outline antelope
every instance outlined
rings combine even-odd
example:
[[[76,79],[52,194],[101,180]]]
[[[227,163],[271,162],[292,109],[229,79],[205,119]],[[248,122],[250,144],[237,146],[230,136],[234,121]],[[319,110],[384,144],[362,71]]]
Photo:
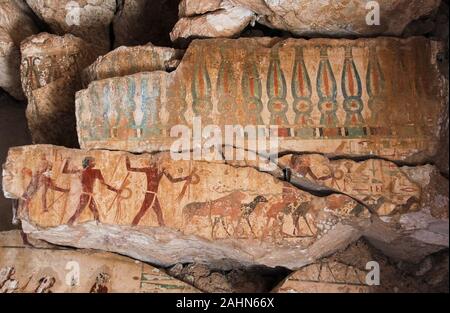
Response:
[[[236,229],[240,224],[242,218],[244,218],[246,221],[254,237],[256,237],[256,235],[250,222],[250,216],[254,211],[256,208],[258,204],[268,202],[268,200],[263,196],[260,195],[256,197],[255,196],[254,200],[247,204],[245,204],[245,203],[241,205],[241,213],[235,228],[234,233],[236,233]]]
[[[263,237],[264,239],[267,234],[270,222],[273,220],[274,221],[279,221],[281,226],[280,227],[280,234],[282,234],[282,223],[284,212],[283,212],[286,208],[288,206],[289,202],[284,199],[281,200],[276,202],[270,205],[270,206],[266,213],[266,218],[267,218],[265,227],[264,228],[261,240]]]
[[[183,225],[189,223],[194,216],[205,217],[209,217],[212,228],[211,231],[211,237],[214,238],[215,234],[214,230],[218,222],[221,221],[222,226],[228,235],[230,235],[223,219],[226,216],[232,217],[232,219],[237,219],[240,213],[241,202],[246,198],[246,194],[240,191],[235,191],[228,195],[211,201],[203,202],[195,202],[187,204],[183,209]]]
[[[290,211],[286,212],[291,214],[293,224],[295,228],[294,231],[293,236],[297,235],[297,237],[300,233],[300,226],[299,221],[301,216],[302,217],[312,235],[314,236],[315,234],[312,230],[306,216],[311,209],[312,209],[312,205],[311,202],[300,202],[300,204],[295,203],[294,206],[289,206],[288,210]]]
[[[231,224],[237,221],[237,223],[233,230],[233,236],[236,232],[236,229],[240,224],[242,217],[246,220],[253,234],[254,234],[253,228],[251,225],[249,218],[251,214],[259,203],[267,202],[267,199],[263,196],[258,196],[254,198],[254,200],[249,203],[241,203],[247,196],[244,192],[236,191],[224,197],[212,201],[204,202],[196,202],[188,204],[183,208],[183,222],[188,223],[194,216],[209,217],[211,226],[211,236],[214,240],[216,225],[220,222],[227,235],[231,237],[232,236],[229,232],[226,224],[224,218],[229,218]]]
[[[269,208],[266,213],[266,223],[262,235],[262,239],[266,236],[268,232],[270,223],[272,221],[278,221],[279,225],[279,233],[283,236],[282,228],[284,221],[284,215],[294,212],[292,208],[293,204],[296,206],[299,201],[299,196],[295,189],[289,185],[285,185],[283,188],[282,195],[281,199],[271,204]],[[298,215],[298,218],[305,208],[300,209],[300,206],[297,206],[295,212],[298,208],[296,215]]]

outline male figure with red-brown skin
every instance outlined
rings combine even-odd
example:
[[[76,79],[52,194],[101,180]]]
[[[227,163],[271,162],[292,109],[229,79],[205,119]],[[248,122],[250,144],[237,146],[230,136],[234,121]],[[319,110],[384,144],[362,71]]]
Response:
[[[313,173],[311,169],[309,160],[305,159],[304,160],[301,156],[293,155],[291,159],[291,166],[295,173],[300,175],[303,177],[307,178],[308,174],[312,179],[316,180],[318,179],[316,175]]]
[[[308,178],[308,175],[314,180],[318,181],[325,180],[332,178],[331,174],[325,176],[319,177],[316,176],[313,172],[311,168],[310,160],[301,156],[295,155],[293,155],[290,162],[291,167],[297,175],[300,175],[305,178]]]
[[[165,168],[160,169],[156,163],[160,162],[152,162],[149,158],[146,162],[145,167],[139,168],[131,167],[129,158],[126,156],[126,166],[128,171],[133,172],[138,172],[146,174],[147,187],[144,199],[140,209],[137,214],[132,221],[132,225],[138,225],[141,219],[150,207],[151,207],[156,214],[159,226],[165,226],[165,225],[161,208],[157,195],[159,184],[163,176],[166,176],[170,182],[175,183],[183,181],[187,181],[191,180],[191,175],[184,177],[174,178],[167,172]]]
[[[86,157],[82,162],[82,169],[73,170],[69,170],[69,163],[70,159],[67,160],[65,164],[63,169],[63,173],[68,174],[77,174],[81,173],[81,178],[82,192],[80,196],[79,204],[75,212],[66,224],[70,225],[74,225],[73,224],[87,206],[89,206],[89,208],[93,214],[96,221],[100,220],[99,212],[94,198],[93,197],[93,191],[94,185],[97,180],[104,185],[110,190],[114,192],[119,192],[119,190],[113,187],[106,183],[104,179],[100,170],[95,168],[95,159],[91,157]]]

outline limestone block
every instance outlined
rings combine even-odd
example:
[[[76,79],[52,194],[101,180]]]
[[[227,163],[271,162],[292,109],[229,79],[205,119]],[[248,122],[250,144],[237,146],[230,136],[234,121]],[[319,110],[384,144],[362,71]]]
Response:
[[[259,0],[216,0],[212,1],[204,0],[197,1],[187,0],[181,0],[179,8],[180,18],[171,33],[172,40],[187,39],[199,37],[226,37],[237,36],[246,27],[256,21],[271,28],[287,31],[299,36],[324,37],[336,37],[351,36],[360,37],[380,35],[387,35],[400,36],[409,23],[423,16],[433,14],[439,6],[440,0],[415,1],[401,0],[380,0],[375,3],[361,0],[341,1],[283,0],[279,1]]]
[[[10,95],[19,100],[25,100],[20,81],[20,44],[22,40],[38,32],[38,29],[30,15],[31,13],[22,0],[1,0],[0,5],[0,87],[7,91]]]
[[[112,251],[145,261],[166,266],[181,263],[217,262],[226,258],[246,265],[257,264],[298,268],[346,246],[358,238],[370,224],[369,213],[364,207],[345,195],[315,196],[252,168],[236,168],[219,161],[213,162],[172,160],[167,153],[134,155],[123,152],[100,150],[82,151],[46,145],[11,148],[3,171],[3,186],[5,197],[17,200],[17,217],[21,220],[24,231],[37,239],[42,239],[55,244]]]
[[[92,45],[92,47],[96,49],[98,54],[105,53],[110,49],[110,24],[112,23],[116,9],[116,0],[80,0],[76,1],[68,0],[26,0],[27,3],[37,16],[45,22],[53,32],[59,35],[63,35],[69,33],[81,38]]]
[[[280,157],[277,162],[269,161],[264,156],[248,154],[244,161],[226,160],[226,163],[235,167],[247,167],[260,168],[260,163],[268,161],[273,169],[269,171],[272,176],[288,181],[299,188],[320,194],[338,193],[347,195],[358,201],[370,210],[372,214],[372,223],[370,227],[364,230],[364,236],[376,247],[392,258],[409,262],[419,262],[429,254],[448,248],[449,221],[448,216],[448,180],[440,174],[436,167],[430,165],[409,167],[396,165],[392,162],[380,159],[370,159],[363,161],[357,161],[345,158],[329,159],[322,155],[314,154],[288,154]],[[234,155],[244,152],[235,150]]]
[[[216,0],[206,1],[202,0],[198,1],[192,0],[188,0],[184,1],[180,1],[178,11],[178,15],[181,17],[186,17],[190,16],[199,15],[209,12],[219,10],[222,0]]]
[[[177,69],[172,72],[150,72],[96,81],[86,89],[77,93],[77,111],[78,135],[81,147],[87,149],[98,148],[139,152],[168,151],[179,137],[170,135],[173,126],[184,125],[194,130],[194,117],[201,118],[201,125],[216,124],[223,133],[225,125],[279,127],[269,133],[278,136],[278,152],[314,152],[334,156],[364,156],[373,155],[388,159],[412,162],[425,162],[436,152],[441,119],[448,97],[447,82],[438,69],[437,55],[443,50],[441,44],[419,37],[407,39],[384,38],[349,40],[323,39],[304,40],[300,39],[218,39],[195,41],[190,45]],[[236,147],[253,147],[255,143],[248,138],[244,143],[232,142]]]
[[[92,64],[83,71],[83,82],[86,87],[90,82],[115,77],[129,75],[141,72],[164,71],[170,71],[177,67],[182,55],[182,51],[171,48],[153,46],[152,44],[140,46],[128,47],[123,46],[116,49],[105,55],[101,56]]]
[[[423,259],[427,255],[448,247],[449,243],[449,186],[448,179],[442,177],[437,169],[430,165],[418,167],[402,167],[401,171],[405,173],[406,177],[415,184],[420,187],[421,193],[420,197],[412,207],[406,206],[403,209],[388,216],[381,216],[382,223],[378,222],[373,223],[366,231],[365,235],[373,245],[392,258],[401,259],[417,263]]]
[[[320,155],[285,155],[279,161],[280,168],[289,169],[290,175],[289,179],[292,183],[308,188],[323,191],[336,191],[350,196],[362,202],[376,216],[381,218],[366,231],[365,235],[372,243],[386,254],[392,257],[413,262],[419,261],[429,254],[448,247],[449,222],[448,217],[448,180],[441,176],[437,169],[431,165],[411,167],[400,167],[393,163],[384,160],[374,159],[358,162],[346,159],[338,160],[330,160]]]
[[[18,230],[9,232],[0,233],[0,293],[79,293],[112,293],[117,292],[140,293],[170,293],[199,292],[197,289],[166,274],[161,270],[144,263],[110,253],[85,250],[70,250],[55,246],[30,247],[22,243]]]
[[[348,159],[331,160],[321,155],[311,154],[309,155],[286,155],[279,159],[280,166],[289,170],[291,174],[290,181],[297,184],[311,187],[320,190],[332,190],[346,194],[362,202],[379,216],[385,216],[418,210],[422,192],[421,186],[413,181],[402,169],[394,163],[379,159],[371,159],[359,162]]]
[[[81,88],[81,71],[95,60],[96,56],[91,46],[81,39],[69,34],[64,36],[58,36],[45,33],[41,33],[23,40],[21,47],[22,58],[21,71],[22,86],[28,99],[28,104],[26,113],[33,143],[50,143],[73,147],[77,147],[76,124],[74,113],[75,109],[75,92]]]
[[[179,20],[170,34],[172,41],[176,41],[182,39],[205,38],[228,37],[232,37],[238,34],[255,19],[255,13],[244,7],[234,7],[227,10],[219,10],[203,15],[191,18],[182,18]]]

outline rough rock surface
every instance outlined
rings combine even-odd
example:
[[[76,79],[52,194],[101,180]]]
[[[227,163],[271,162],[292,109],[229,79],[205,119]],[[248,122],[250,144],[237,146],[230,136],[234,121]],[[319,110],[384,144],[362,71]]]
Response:
[[[190,45],[177,69],[170,73],[158,71],[108,79],[94,82],[86,89],[77,93],[77,111],[78,133],[81,147],[88,149],[92,148],[126,150],[135,152],[169,150],[178,137],[171,137],[170,132],[173,126],[182,124],[192,128],[193,117],[200,117],[203,125],[214,123],[223,131],[224,125],[274,125],[279,128],[271,133],[278,135],[279,151],[314,152],[335,156],[364,156],[373,155],[388,159],[415,162],[425,162],[437,151],[439,124],[447,99],[447,81],[438,70],[436,58],[443,48],[439,43],[418,37],[405,40],[390,38],[348,40],[318,39],[307,40],[293,39],[285,40],[268,38],[196,40]],[[239,146],[237,142],[230,143]]]
[[[431,255],[418,264],[393,261],[372,247],[365,240],[360,240],[345,249],[319,261],[294,272],[274,288],[273,292],[305,293],[320,292],[369,292],[373,293],[416,292],[448,292],[448,250],[441,253]],[[374,261],[378,263],[380,271],[380,284],[368,286],[366,277],[373,278],[369,272],[374,269],[372,264],[366,265]]]
[[[22,237],[18,231],[0,232],[0,293],[48,293],[52,292],[61,293],[67,292],[74,293],[78,292],[89,293],[131,292],[148,293],[173,292],[180,293],[187,292],[191,293],[199,291],[189,285],[171,277],[161,270],[141,262],[110,253],[81,250],[66,249],[41,242],[35,243],[31,246],[23,243]]]
[[[255,266],[248,268],[240,268],[230,261],[229,268],[224,269],[215,269],[205,264],[192,263],[190,264],[184,264],[178,263],[166,271],[172,276],[188,283],[205,292],[225,292],[230,293],[234,292],[243,293],[254,293],[269,292],[282,280],[291,272],[282,268],[270,268],[262,266]]]
[[[434,28],[432,32],[428,34],[431,38],[442,41],[445,45],[445,48],[443,52],[439,57],[439,62],[442,73],[448,80],[449,76],[449,1],[443,1],[433,22]],[[441,123],[441,131],[440,136],[441,138],[438,151],[433,159],[433,162],[445,176],[449,178],[449,107],[447,104],[445,112],[442,114]]]
[[[448,180],[440,175],[436,168],[430,165],[421,167],[402,167],[401,171],[405,173],[407,177],[421,189],[421,195],[417,202],[408,210],[401,210],[389,216],[381,216],[382,223],[374,222],[367,231],[366,236],[372,245],[382,251],[388,256],[393,258],[417,263],[430,254],[442,250],[438,247],[444,247],[448,248],[449,240],[449,185]],[[373,233],[384,234],[382,237]]]
[[[294,185],[311,192],[321,194],[338,193],[347,195],[358,201],[370,210],[372,214],[372,225],[364,231],[364,235],[376,247],[392,258],[412,262],[420,262],[425,256],[448,247],[449,233],[448,205],[449,201],[448,180],[440,174],[437,168],[430,165],[410,167],[399,166],[392,162],[379,159],[370,159],[363,161],[355,161],[347,158],[332,160],[317,154],[288,154],[279,158],[270,172],[274,177],[288,181]],[[238,167],[248,167],[259,168],[260,162],[257,155],[248,154],[245,161],[225,160],[227,164]]]
[[[93,81],[122,76],[129,75],[141,72],[162,71],[170,71],[177,67],[182,56],[182,51],[171,48],[159,47],[148,44],[141,46],[127,47],[123,46],[116,49],[105,55],[101,56],[92,64],[83,71],[83,84],[87,86]]]
[[[450,144],[449,136],[450,132],[449,127],[449,106],[447,106],[441,122],[440,143],[438,150],[434,158],[435,164],[446,177],[449,177],[449,160]]]
[[[178,19],[178,2],[173,0],[161,0],[155,1],[141,0],[125,1],[121,0],[113,22],[114,34],[115,39],[114,44],[115,47],[141,45],[150,42],[159,46],[171,46],[171,42],[169,34]]]
[[[76,123],[74,115],[75,92],[81,88],[81,71],[95,60],[96,56],[91,46],[79,38],[72,35],[58,36],[45,33],[41,33],[25,39],[21,45],[22,60],[21,71],[22,87],[28,99],[27,116],[30,132],[34,143],[49,143],[58,144],[75,148],[78,144],[76,133]]]
[[[288,268],[297,268],[344,247],[360,237],[362,230],[370,224],[368,210],[345,195],[332,195],[325,197],[317,197],[251,168],[237,168],[218,162],[188,161],[172,161],[166,153],[136,156],[123,152],[74,150],[43,145],[10,148],[3,174],[3,187],[6,198],[18,199],[17,216],[22,222],[23,229],[33,237],[62,245],[106,250],[123,254],[155,264],[167,266],[179,263],[205,262],[218,263],[225,259],[234,260],[244,265],[284,266]]]
[[[287,155],[280,158],[277,164],[284,169],[288,169],[290,175],[289,179],[292,183],[318,190],[327,191],[332,190],[346,194],[362,202],[379,216],[385,216],[417,210],[422,196],[422,186],[414,181],[414,175],[410,174],[406,169],[398,166],[392,162],[380,159],[371,159],[359,162],[348,159],[331,160],[322,155],[314,154],[306,155]],[[428,173],[433,170],[433,166],[418,166],[413,169]],[[425,184],[432,183],[428,180]]]
[[[275,1],[263,0],[202,0],[198,1],[188,0],[181,0],[179,12],[180,18],[171,33],[172,40],[186,39],[202,37],[229,37],[239,35],[245,27],[256,22],[272,28],[288,31],[295,35],[316,37],[325,36],[335,37],[388,35],[399,36],[410,22],[426,15],[432,14],[440,4],[439,0],[416,1],[402,0],[386,0],[376,1],[379,5],[379,24],[367,23],[367,19],[372,22],[377,20],[372,14],[374,7],[366,7],[367,1],[358,0],[348,1],[320,1],[302,0],[298,1],[288,0]],[[400,9],[403,14],[398,14]]]
[[[25,100],[20,81],[20,44],[22,40],[38,32],[37,26],[31,17],[30,12],[25,3],[21,0],[1,0],[0,5],[0,87],[7,91],[10,95],[19,100]]]
[[[172,41],[176,41],[187,40],[191,38],[205,38],[228,37],[232,37],[238,34],[244,30],[244,28],[255,20],[255,13],[244,7],[233,7],[226,10],[218,10],[208,14],[191,18],[181,18],[177,23],[171,33],[171,37]]]
[[[53,32],[59,35],[63,35],[69,33],[81,38],[92,45],[97,51],[97,53],[105,53],[111,48],[110,35],[110,24],[112,23],[116,9],[116,0],[80,0],[76,1],[66,0],[26,0],[27,3],[37,16],[45,22]]]

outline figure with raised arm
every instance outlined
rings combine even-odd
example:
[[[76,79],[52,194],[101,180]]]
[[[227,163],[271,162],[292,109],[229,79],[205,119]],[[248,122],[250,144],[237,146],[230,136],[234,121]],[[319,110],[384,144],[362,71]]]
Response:
[[[144,199],[140,208],[137,214],[132,221],[132,225],[138,225],[141,219],[150,207],[155,212],[159,226],[165,226],[164,220],[160,204],[157,195],[159,184],[163,176],[166,176],[170,182],[175,183],[183,181],[190,183],[194,174],[185,177],[175,178],[170,175],[163,166],[159,166],[150,159],[146,159],[144,167],[137,168],[131,166],[129,158],[126,156],[126,166],[128,171],[135,172],[144,173],[146,177],[147,186]]]
[[[29,172],[30,172],[31,180],[22,196],[20,200],[22,209],[26,209],[27,215],[29,210],[28,206],[34,194],[41,188],[43,188],[41,202],[44,212],[48,212],[47,199],[47,191],[50,189],[56,191],[65,193],[70,191],[69,189],[58,187],[52,179],[52,165],[42,156],[38,167],[35,173],[33,175],[29,169],[24,169]]]
[[[72,225],[77,219],[86,207],[88,206],[93,214],[96,221],[100,221],[99,211],[95,200],[93,195],[93,191],[94,185],[97,180],[104,185],[110,190],[117,193],[120,191],[106,183],[100,170],[95,168],[95,159],[92,157],[85,157],[82,162],[82,169],[69,169],[69,165],[70,159],[67,159],[63,169],[63,173],[68,174],[81,174],[82,194],[81,192],[79,203],[75,212],[72,216],[68,221],[68,225]]]

